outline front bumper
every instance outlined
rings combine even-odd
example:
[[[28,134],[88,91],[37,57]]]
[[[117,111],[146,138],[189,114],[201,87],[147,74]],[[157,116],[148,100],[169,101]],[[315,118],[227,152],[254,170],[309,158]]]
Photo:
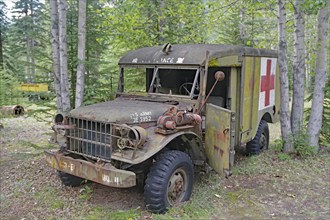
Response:
[[[57,150],[54,149],[50,150],[45,150],[45,155],[46,163],[51,167],[57,170],[77,176],[95,182],[105,185],[113,187],[122,188],[126,188],[131,187],[136,185],[136,176],[134,172],[123,170],[118,169],[114,167],[109,164],[95,164],[88,161],[79,159],[75,159],[65,155]]]

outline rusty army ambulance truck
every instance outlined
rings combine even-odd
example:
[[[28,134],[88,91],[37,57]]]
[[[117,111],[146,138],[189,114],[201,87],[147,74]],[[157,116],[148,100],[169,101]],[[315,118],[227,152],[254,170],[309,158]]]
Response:
[[[192,192],[194,176],[194,166],[207,164],[220,174],[230,176],[234,160],[235,150],[245,146],[247,154],[257,154],[268,147],[269,133],[268,123],[278,122],[280,109],[277,52],[272,50],[257,49],[240,46],[220,45],[166,45],[139,49],[128,53],[119,60],[120,69],[117,95],[115,100],[73,109],[68,115],[59,114],[55,116],[53,128],[55,141],[60,146],[56,149],[44,151],[48,165],[56,169],[64,185],[71,186],[79,186],[85,179],[113,187],[125,188],[143,184],[145,205],[148,210],[155,213],[162,213],[175,204],[189,200]]]

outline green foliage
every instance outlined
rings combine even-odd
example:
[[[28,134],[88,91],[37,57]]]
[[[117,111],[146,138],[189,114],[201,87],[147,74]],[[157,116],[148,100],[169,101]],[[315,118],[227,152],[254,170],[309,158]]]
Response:
[[[17,104],[17,99],[21,94],[19,90],[18,92],[18,84],[19,86],[17,79],[4,70],[0,70],[0,106],[6,105],[10,105]]]
[[[284,141],[281,139],[277,139],[272,143],[270,144],[270,148],[275,150],[277,152],[281,152],[283,149]]]
[[[317,153],[316,147],[308,145],[308,136],[305,131],[300,131],[300,132],[293,136],[292,137],[294,148],[294,153],[298,156],[302,157],[303,158],[314,155]]]
[[[37,101],[30,102],[32,101],[30,101],[25,105],[29,110],[26,114],[29,116],[33,117],[39,121],[50,122],[51,122],[56,112],[55,103],[53,100],[49,101],[50,100],[39,100]]]
[[[124,211],[119,211],[113,212],[110,214],[109,215],[109,219],[118,220],[126,219],[129,220],[137,219],[139,216],[139,212],[138,214],[137,210],[133,209],[132,210]]]
[[[116,91],[117,86],[113,86],[117,82],[114,78],[114,74],[117,78],[117,63],[112,63],[113,55],[111,50],[109,50],[109,40],[107,23],[109,19],[104,11],[105,9],[105,4],[98,1],[87,1],[86,36],[86,59],[84,64],[86,72],[85,81],[84,104],[87,105],[108,100],[114,97],[114,91]],[[74,107],[75,93],[76,72],[77,63],[78,57],[77,59],[78,14],[78,0],[68,0],[67,17],[67,28],[68,30],[67,34],[68,72],[71,83],[71,103]]]
[[[321,137],[321,143],[325,145],[330,146],[330,87],[329,83],[328,83],[325,89],[325,96],[324,103],[323,107],[324,107],[322,116],[322,120]]]
[[[277,155],[279,160],[284,161],[292,159],[291,158],[291,156],[289,154],[285,153],[280,153]]]
[[[8,28],[9,22],[8,23],[8,18],[6,15],[8,12],[7,6],[3,0],[0,0],[0,70],[6,69],[7,63],[5,59],[4,58],[4,44],[7,37]]]
[[[82,201],[83,200],[89,200],[91,198],[93,191],[88,185],[84,185],[84,186],[80,191],[81,195],[80,193],[79,197]]]
[[[301,131],[296,135],[291,137],[291,138],[293,142],[294,150],[295,151],[291,153],[293,154],[303,158],[314,155],[317,153],[316,148],[308,145],[308,138],[307,134],[303,131]],[[281,160],[287,160],[291,158],[290,154],[284,153],[282,153],[284,144],[284,140],[278,139],[271,144],[270,148],[274,150],[276,152],[278,152],[278,159]]]
[[[49,82],[51,77],[50,72],[51,63],[49,50],[50,46],[50,40],[48,32],[49,28],[49,19],[45,5],[37,0],[17,0],[11,12],[12,16],[10,24],[8,28],[6,41],[4,43],[4,63],[7,65],[4,67],[11,71],[17,78],[21,82]]]
[[[119,48],[129,50],[147,46],[157,45],[161,45],[167,42],[172,44],[185,43],[200,43],[205,42],[206,35],[204,15],[205,9],[203,1],[199,0],[193,2],[189,0],[178,1],[174,0],[162,1],[151,1],[139,0],[137,1],[129,0],[127,1],[118,1],[107,7],[105,12],[107,13],[108,20],[104,25],[108,26],[109,30],[109,40]]]
[[[328,0],[305,0],[302,6],[302,8],[306,14],[317,14],[319,10],[325,6],[327,4]]]
[[[215,0],[217,1],[207,1],[207,11],[206,15],[208,34],[209,38],[208,41],[214,43],[221,43],[228,44],[243,45],[261,48],[277,48],[277,29],[275,28],[277,24],[276,14],[277,6],[276,1],[273,0],[269,1],[255,1],[257,0],[245,1]]]
[[[94,207],[87,217],[86,218],[86,219],[91,220],[105,219],[122,220],[127,220],[140,219],[141,212],[140,214],[137,209],[133,209],[124,211],[119,211],[109,212],[103,208],[101,207]]]

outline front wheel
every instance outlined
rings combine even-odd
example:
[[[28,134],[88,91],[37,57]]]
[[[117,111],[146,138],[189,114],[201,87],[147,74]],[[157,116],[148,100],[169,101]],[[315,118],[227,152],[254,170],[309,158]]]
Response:
[[[267,122],[263,120],[261,120],[257,131],[256,135],[253,140],[247,143],[246,150],[247,155],[256,155],[260,153],[260,152],[268,149],[269,143],[269,130]]]
[[[172,150],[163,153],[156,162],[152,166],[147,178],[144,190],[144,196],[146,207],[148,210],[154,213],[163,213],[167,211],[167,208],[188,200],[189,200],[192,192],[194,175],[194,171],[192,162],[190,158],[186,153],[180,151]]]

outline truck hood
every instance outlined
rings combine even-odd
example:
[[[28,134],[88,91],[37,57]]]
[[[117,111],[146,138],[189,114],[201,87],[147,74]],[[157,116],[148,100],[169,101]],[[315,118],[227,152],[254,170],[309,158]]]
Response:
[[[79,118],[88,120],[110,122],[115,123],[119,123],[134,124],[146,122],[157,121],[158,117],[164,113],[171,105],[172,103],[149,101],[140,100],[125,98],[117,98],[115,100],[82,107],[77,108],[71,111],[70,114],[71,117]]]

